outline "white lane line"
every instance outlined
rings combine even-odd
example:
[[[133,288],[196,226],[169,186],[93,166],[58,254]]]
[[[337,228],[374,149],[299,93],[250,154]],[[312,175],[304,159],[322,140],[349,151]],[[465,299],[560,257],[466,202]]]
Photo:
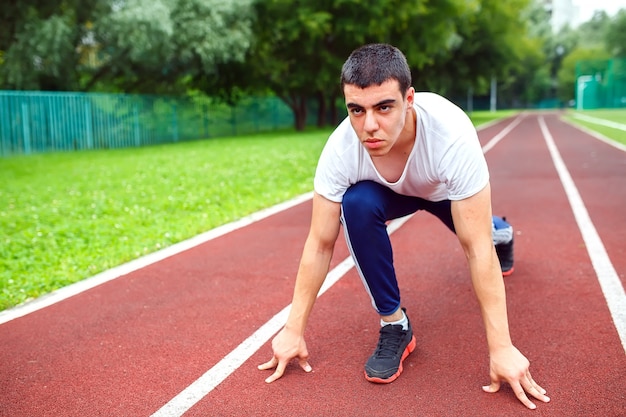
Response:
[[[524,117],[524,114],[519,114],[514,120],[495,136],[484,145],[482,149],[485,154],[490,150],[509,133],[517,126]]]
[[[623,347],[626,353],[626,294],[617,273],[595,228],[579,193],[545,123],[544,118],[540,117],[539,122],[543,135],[573,211],[577,223],[580,230],[603,293]]]
[[[572,116],[574,117],[591,123],[605,126],[620,130],[626,131],[626,124],[619,123],[604,119],[594,117],[577,113],[573,113]]]
[[[168,417],[181,416],[228,377],[257,351],[277,332],[284,326],[291,308],[290,304],[273,317],[204,374],[152,415],[151,417]],[[355,265],[350,255],[329,272],[318,294],[318,298],[343,277]],[[388,227],[388,233],[391,234],[400,228],[412,215],[391,221]]]
[[[626,152],[626,145],[623,144],[609,138],[587,127],[573,122],[561,116],[561,120],[573,127],[584,132],[593,137],[609,145],[622,151]]]
[[[113,268],[60,289],[29,302],[0,312],[0,325],[49,306],[100,285],[175,255],[226,234],[293,207],[312,198],[313,193],[309,192],[269,208],[261,210],[234,222],[216,228],[158,251]]]

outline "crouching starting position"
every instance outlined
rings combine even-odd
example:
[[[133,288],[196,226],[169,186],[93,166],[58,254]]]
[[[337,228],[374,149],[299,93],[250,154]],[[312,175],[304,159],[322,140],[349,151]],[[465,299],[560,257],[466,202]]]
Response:
[[[529,370],[529,361],[513,346],[509,332],[503,276],[513,273],[513,229],[506,220],[492,215],[488,168],[474,127],[463,111],[438,94],[414,92],[408,63],[400,50],[388,44],[370,44],[355,50],[344,64],[341,76],[341,85],[349,115],[330,136],[319,160],[314,182],[313,207],[310,230],[304,248],[296,280],[291,310],[285,326],[272,341],[273,358],[258,367],[263,370],[277,368],[265,381],[272,382],[283,375],[286,365],[296,357],[304,371],[311,371],[304,335],[305,328],[319,290],[327,274],[335,243],[342,223],[347,243],[365,287],[381,320],[378,345],[365,365],[365,378],[374,383],[389,383],[402,373],[402,362],[415,348],[415,338],[406,312],[402,307],[393,261],[391,244],[386,229],[387,221],[422,210],[437,216],[458,238],[468,261],[470,273],[485,325],[490,357],[490,385],[482,388],[488,392],[497,392],[503,380],[510,384],[519,400],[529,408],[535,408],[527,394],[541,401],[549,401],[545,390],[534,381]]]

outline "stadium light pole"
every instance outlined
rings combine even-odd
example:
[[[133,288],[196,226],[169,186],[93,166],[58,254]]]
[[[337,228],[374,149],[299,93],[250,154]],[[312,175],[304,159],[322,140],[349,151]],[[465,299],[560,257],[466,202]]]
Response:
[[[577,91],[576,110],[580,111],[584,109],[583,103],[584,95],[584,91],[588,84],[594,78],[590,75],[583,75],[578,77],[577,82]]]
[[[494,113],[497,109],[497,81],[495,76],[492,76],[491,81],[491,86],[490,107],[490,111]]]

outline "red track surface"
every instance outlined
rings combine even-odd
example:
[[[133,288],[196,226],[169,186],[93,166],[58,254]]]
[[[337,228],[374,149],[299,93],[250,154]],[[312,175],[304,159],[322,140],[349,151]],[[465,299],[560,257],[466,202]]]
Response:
[[[318,299],[306,335],[314,372],[306,374],[295,363],[287,369],[285,377],[269,385],[262,382],[270,373],[257,370],[256,365],[271,358],[269,342],[224,381],[187,411],[186,416],[513,416],[529,413],[542,416],[626,416],[626,357],[571,208],[543,138],[536,115],[528,115],[487,154],[492,180],[494,213],[507,216],[516,229],[516,272],[506,279],[511,329],[514,342],[530,360],[534,379],[547,390],[553,401],[528,412],[505,385],[498,394],[484,394],[480,387],[488,382],[488,359],[482,323],[463,256],[455,237],[433,218],[422,213],[414,216],[392,236],[403,299],[416,332],[417,349],[405,362],[404,374],[391,385],[370,384],[363,378],[363,365],[377,341],[378,321],[354,269]],[[300,253],[307,231],[311,204],[307,202],[40,310],[0,325],[0,416],[150,416],[205,373],[289,303]],[[626,280],[626,154],[560,121],[557,114],[543,114],[548,127],[623,285]],[[484,144],[508,125],[510,119],[479,132]],[[340,238],[332,267],[349,255]]]

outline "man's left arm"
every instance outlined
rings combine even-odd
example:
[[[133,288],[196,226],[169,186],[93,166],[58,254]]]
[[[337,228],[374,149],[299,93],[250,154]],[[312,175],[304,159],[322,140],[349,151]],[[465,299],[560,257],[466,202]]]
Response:
[[[457,235],[468,261],[472,282],[481,310],[486,332],[490,357],[490,374],[491,384],[482,388],[487,392],[497,392],[502,381],[509,383],[519,400],[528,408],[535,409],[536,405],[529,400],[526,393],[543,402],[551,400],[545,395],[546,391],[537,384],[531,376],[529,369],[530,364],[527,358],[519,352],[512,343],[509,330],[504,282],[492,239],[492,218],[490,184],[482,190],[469,198],[452,202],[451,207],[452,215]]]

